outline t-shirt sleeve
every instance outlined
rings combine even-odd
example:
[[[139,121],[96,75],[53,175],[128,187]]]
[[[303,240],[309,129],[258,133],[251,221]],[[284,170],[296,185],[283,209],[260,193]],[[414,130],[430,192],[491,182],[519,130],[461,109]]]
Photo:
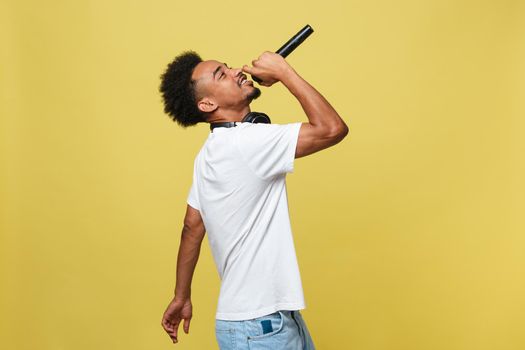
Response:
[[[194,180],[191,186],[187,199],[187,203],[192,207],[200,211],[200,204],[198,198],[196,181]]]
[[[267,179],[279,174],[292,173],[294,169],[295,152],[298,139],[301,122],[296,123],[282,124],[262,124],[264,123],[251,124],[239,130],[237,138],[237,147],[243,158],[254,172],[263,179]]]

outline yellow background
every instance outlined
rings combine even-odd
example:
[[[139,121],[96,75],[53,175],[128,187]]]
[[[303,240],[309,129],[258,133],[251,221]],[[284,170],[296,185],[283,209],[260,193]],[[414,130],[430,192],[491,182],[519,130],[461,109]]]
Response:
[[[303,314],[318,349],[398,350],[525,349],[525,164],[524,160],[525,72],[525,3],[521,1],[262,1],[9,1],[0,3],[1,260],[0,345],[3,349],[217,349],[213,324],[220,283],[206,237],[193,282],[194,314],[188,336],[184,332],[174,346],[159,324],[174,289],[176,258],[194,158],[209,132],[206,124],[182,130],[164,114],[158,89],[160,75],[169,61],[183,50],[194,49],[206,59],[219,59],[236,68],[256,58],[265,50],[274,51],[308,22],[316,31],[286,60],[327,98],[350,126],[350,135],[337,146],[296,161],[295,173],[288,176],[290,212],[307,305]],[[275,124],[307,120],[300,106],[281,83],[264,90],[251,109],[268,113]]]

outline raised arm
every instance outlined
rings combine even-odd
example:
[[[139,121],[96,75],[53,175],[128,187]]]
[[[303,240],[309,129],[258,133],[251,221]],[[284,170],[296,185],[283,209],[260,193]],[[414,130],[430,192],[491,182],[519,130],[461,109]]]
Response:
[[[275,53],[266,51],[256,60],[252,61],[253,67],[243,66],[243,71],[257,76],[264,81],[260,85],[267,86],[271,86],[276,82],[281,81],[287,88],[298,100],[309,119],[309,123],[303,123],[299,132],[299,136],[297,144],[295,157],[298,158],[311,154],[332,146],[340,142],[349,132],[349,128],[328,101],[312,86],[306,81],[287,63],[283,57]]]

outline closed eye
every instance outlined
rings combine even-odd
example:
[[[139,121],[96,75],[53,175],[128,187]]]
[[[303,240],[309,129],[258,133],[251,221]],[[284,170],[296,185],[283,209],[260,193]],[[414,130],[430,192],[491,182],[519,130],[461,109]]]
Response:
[[[225,74],[224,75],[224,70],[221,70],[220,73],[218,80],[220,80]],[[228,69],[232,69],[225,63],[222,64]],[[218,66],[216,70],[219,70],[220,69],[220,65],[219,68]]]

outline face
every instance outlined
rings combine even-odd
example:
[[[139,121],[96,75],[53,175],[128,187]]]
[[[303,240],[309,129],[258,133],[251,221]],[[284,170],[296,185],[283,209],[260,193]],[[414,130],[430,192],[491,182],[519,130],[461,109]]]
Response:
[[[196,80],[197,99],[198,107],[205,112],[212,112],[218,108],[229,109],[237,109],[249,105],[250,102],[260,96],[261,91],[253,85],[252,81],[247,79],[241,68],[231,68],[227,64],[214,60],[200,62],[195,68],[192,75],[192,79]]]

